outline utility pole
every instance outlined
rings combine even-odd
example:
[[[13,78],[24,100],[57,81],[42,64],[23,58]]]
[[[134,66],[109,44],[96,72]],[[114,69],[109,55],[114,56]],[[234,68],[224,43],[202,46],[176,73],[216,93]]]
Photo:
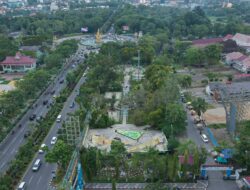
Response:
[[[140,61],[140,50],[138,50],[138,59],[137,70],[138,68],[137,74],[138,74],[137,78],[139,81],[139,75]]]
[[[173,138],[173,125],[171,123],[171,138]]]

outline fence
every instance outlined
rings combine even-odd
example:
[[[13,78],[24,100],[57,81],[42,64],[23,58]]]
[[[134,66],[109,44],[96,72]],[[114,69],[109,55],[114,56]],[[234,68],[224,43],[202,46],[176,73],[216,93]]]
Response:
[[[209,136],[212,143],[215,147],[218,147],[219,145],[212,132],[210,128],[207,128],[207,131]]]

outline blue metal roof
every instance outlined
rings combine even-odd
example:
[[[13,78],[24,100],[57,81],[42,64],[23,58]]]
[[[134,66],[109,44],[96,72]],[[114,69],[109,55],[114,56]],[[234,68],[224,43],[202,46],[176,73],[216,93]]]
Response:
[[[228,148],[226,149],[224,149],[220,152],[223,154],[225,159],[227,159],[232,158],[233,152],[233,150]]]

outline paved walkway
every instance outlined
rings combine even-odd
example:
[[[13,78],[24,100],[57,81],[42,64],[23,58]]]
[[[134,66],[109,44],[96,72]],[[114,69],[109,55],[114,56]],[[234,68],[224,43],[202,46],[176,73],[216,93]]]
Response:
[[[130,81],[129,68],[125,68],[124,74],[125,76],[124,75],[123,91],[123,95],[125,98],[128,94],[130,90]],[[128,107],[125,105],[123,105],[121,109],[122,115],[122,124],[126,125],[127,124],[128,114]]]
[[[165,183],[163,184],[167,187],[177,187],[182,190],[194,189],[195,190],[205,190],[207,187],[207,181],[199,181],[196,183]],[[116,185],[116,189],[119,190],[137,190],[135,189],[141,190],[145,189],[146,186],[150,184],[148,183],[117,183]],[[87,183],[85,186],[85,190],[112,190],[112,184],[110,183]]]

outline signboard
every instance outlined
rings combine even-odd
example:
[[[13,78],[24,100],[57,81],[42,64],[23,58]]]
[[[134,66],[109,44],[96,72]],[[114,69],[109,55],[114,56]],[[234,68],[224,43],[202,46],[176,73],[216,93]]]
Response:
[[[88,27],[82,27],[81,30],[81,32],[88,32]]]
[[[122,26],[122,27],[124,31],[128,31],[129,30],[129,26],[127,25],[126,25]]]

